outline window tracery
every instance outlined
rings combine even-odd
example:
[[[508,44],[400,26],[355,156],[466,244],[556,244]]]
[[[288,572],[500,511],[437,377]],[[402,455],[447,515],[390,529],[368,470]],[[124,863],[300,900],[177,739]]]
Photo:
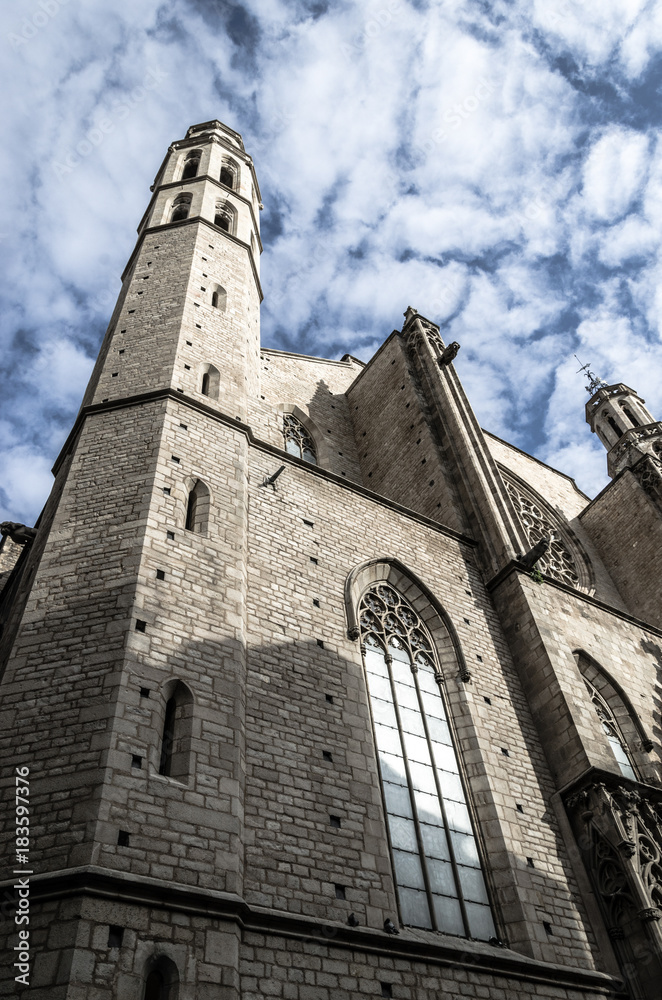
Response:
[[[524,527],[530,544],[534,547],[543,537],[551,537],[551,542],[546,552],[537,562],[536,567],[554,579],[576,588],[580,585],[576,563],[565,541],[560,535],[559,528],[536,501],[530,496],[526,494],[511,482],[506,480],[505,484],[510,497]]]
[[[606,700],[585,676],[584,681],[596,711],[622,774],[626,777],[637,780],[624,737],[612,710]]]
[[[402,924],[485,940],[496,936],[477,846],[468,807],[457,756],[440,688],[441,677],[430,637],[418,614],[398,592],[384,583],[372,588],[362,599],[359,609],[362,646]]]
[[[284,415],[283,431],[285,442],[285,450],[290,454],[316,465],[317,457],[315,446],[311,436],[300,421],[292,414]]]

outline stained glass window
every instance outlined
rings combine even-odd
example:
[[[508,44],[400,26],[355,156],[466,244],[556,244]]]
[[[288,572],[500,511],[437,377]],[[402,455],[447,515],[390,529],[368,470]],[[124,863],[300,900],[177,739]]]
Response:
[[[294,416],[287,413],[284,417],[283,431],[285,439],[285,447],[287,452],[293,455],[313,464],[317,464],[317,459],[315,447],[312,438],[298,419]]]
[[[371,589],[363,598],[360,608],[362,644],[402,924],[485,940],[496,935],[482,869],[456,753],[438,680],[439,675],[431,640],[416,612],[392,587],[382,584]]]
[[[615,758],[623,775],[633,780],[637,780],[626,744],[617,721],[609,705],[593,684],[584,678],[585,683]]]

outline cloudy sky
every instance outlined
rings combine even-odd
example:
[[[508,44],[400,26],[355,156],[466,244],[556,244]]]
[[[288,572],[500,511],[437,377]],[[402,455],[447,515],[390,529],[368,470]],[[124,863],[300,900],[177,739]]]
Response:
[[[376,0],[375,4],[346,0],[7,0],[2,5],[0,92],[5,100],[0,167],[5,198],[0,228],[1,288],[0,517],[33,523],[51,487],[50,468],[75,417],[156,172],[170,141],[184,136],[188,125],[217,117],[241,132],[257,167],[263,195],[263,345],[334,358],[348,352],[367,360],[410,306],[441,324],[443,339],[462,343],[456,365],[482,425],[571,475],[591,495],[606,483],[604,451],[584,422],[585,392],[574,353],[609,381],[624,381],[637,389],[662,418],[662,140],[662,7],[654,0]]]

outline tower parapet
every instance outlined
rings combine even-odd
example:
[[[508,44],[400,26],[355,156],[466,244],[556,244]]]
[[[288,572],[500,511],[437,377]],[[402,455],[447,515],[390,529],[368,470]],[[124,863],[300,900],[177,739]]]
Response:
[[[662,459],[662,422],[656,421],[647,408],[644,401],[633,389],[622,383],[607,385],[603,383],[591,397],[586,405],[586,419],[593,432],[597,434],[607,450],[608,474],[613,478],[626,468],[633,469],[642,458],[649,456],[658,460]]]

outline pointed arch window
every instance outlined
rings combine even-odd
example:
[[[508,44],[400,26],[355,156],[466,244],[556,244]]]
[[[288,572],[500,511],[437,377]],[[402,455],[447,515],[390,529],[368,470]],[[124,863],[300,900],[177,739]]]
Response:
[[[288,453],[315,465],[317,464],[317,456],[315,446],[311,436],[301,422],[293,414],[286,414],[284,417],[283,432],[285,440],[285,449]]]
[[[202,370],[201,386],[200,390],[202,394],[212,399],[218,399],[220,386],[220,372],[213,364],[205,364]]]
[[[177,682],[166,703],[159,766],[159,774],[184,780],[189,776],[189,766],[193,699],[190,690],[181,682]]]
[[[584,677],[584,681],[601,724],[615,758],[623,775],[633,780],[637,779],[625,738],[611,708],[606,700],[588,679]]]
[[[188,492],[185,526],[186,530],[201,534],[206,534],[208,525],[210,498],[209,491],[205,483],[198,479]]]
[[[234,161],[226,159],[221,166],[220,175],[220,182],[233,190],[238,190],[238,170]]]
[[[359,611],[362,647],[402,924],[488,941],[496,934],[458,760],[439,683],[441,678],[431,639],[416,612],[398,592],[385,583],[371,588],[361,601]]]
[[[181,180],[186,180],[197,176],[202,156],[202,149],[196,149],[189,152],[186,156],[184,163]]]
[[[170,222],[175,222],[184,220],[188,218],[190,210],[192,197],[191,194],[180,194],[173,203],[170,218]]]
[[[236,211],[232,205],[228,202],[217,201],[215,210],[214,224],[218,226],[231,235],[235,235],[236,221]]]
[[[622,402],[620,404],[624,414],[628,419],[633,427],[637,427],[642,426],[640,422],[636,417],[631,409],[628,405]]]
[[[178,988],[179,978],[175,964],[165,956],[161,956],[154,962],[153,960],[149,963],[145,979],[145,984],[143,994],[143,1000],[177,1000],[179,992]]]

